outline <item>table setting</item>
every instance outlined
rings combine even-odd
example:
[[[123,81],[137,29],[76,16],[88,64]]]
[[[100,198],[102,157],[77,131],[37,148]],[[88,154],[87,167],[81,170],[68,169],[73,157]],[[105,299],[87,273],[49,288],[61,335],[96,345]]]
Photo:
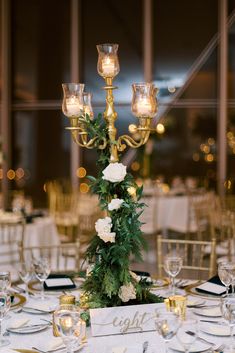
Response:
[[[72,328],[60,327],[62,317],[65,323],[70,322],[76,325],[81,319],[81,314],[83,310],[80,306],[80,298],[83,292],[79,285],[71,289],[45,290],[46,295],[42,295],[38,277],[39,286],[31,290],[30,281],[36,281],[32,276],[29,282],[30,275],[21,277],[23,283],[11,283],[9,275],[2,278],[0,273],[0,321],[2,325],[0,344],[0,351],[7,352],[35,353],[56,352],[61,353],[82,351],[86,353],[93,352],[129,353],[182,352],[190,352],[194,353],[201,352],[225,352],[226,347],[232,338],[231,331],[235,322],[235,315],[228,312],[228,302],[235,306],[235,298],[232,293],[221,297],[211,295],[206,298],[199,292],[193,295],[187,293],[187,285],[179,289],[176,285],[192,283],[192,280],[175,279],[175,288],[169,285],[170,281],[164,278],[156,287],[156,279],[150,280],[151,291],[162,297],[164,302],[157,304],[155,323],[155,329],[151,331],[143,331],[97,337],[93,336],[88,325],[83,333],[83,339],[75,334],[76,330]],[[10,299],[11,303],[9,308],[9,301],[6,308],[1,305],[8,292],[14,293],[14,300]],[[48,269],[44,270],[44,282],[49,275]],[[28,266],[28,273],[33,272],[32,267]],[[23,302],[17,299],[19,295],[24,298]],[[63,308],[61,300],[65,300],[66,304]],[[59,331],[59,338],[54,335],[57,328],[57,336]],[[78,278],[78,283],[82,284],[84,282]],[[67,303],[72,298],[73,304]],[[170,267],[168,262],[166,268]],[[32,266],[37,268],[37,264]],[[22,271],[23,266],[18,271]]]

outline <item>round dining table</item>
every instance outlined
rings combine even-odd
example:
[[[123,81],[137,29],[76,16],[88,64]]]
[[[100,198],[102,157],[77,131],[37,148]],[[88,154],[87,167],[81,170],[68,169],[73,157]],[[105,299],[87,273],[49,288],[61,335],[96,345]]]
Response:
[[[47,301],[41,301],[36,294],[30,296],[26,302],[12,309],[8,318],[3,320],[4,332],[10,331],[8,338],[11,343],[6,347],[0,348],[0,352],[8,353],[12,353],[17,351],[22,353],[51,352],[65,353],[67,349],[63,348],[61,337],[53,337],[53,329],[50,323],[52,320],[52,314],[43,312],[47,310],[55,310],[59,303],[60,292],[49,293]],[[224,344],[229,343],[229,338],[226,329],[228,329],[227,325],[218,313],[219,307],[220,299],[215,297],[211,298],[198,295],[191,294],[182,289],[180,294],[187,295],[188,303],[187,313],[193,312],[198,319],[200,329],[198,337],[192,347],[191,352],[218,352],[223,351]],[[156,331],[130,333],[105,336],[93,337],[89,326],[86,331],[87,342],[78,343],[75,351],[80,351],[84,353],[159,353],[165,352],[165,345],[163,340]],[[34,333],[22,333],[20,328],[18,333],[12,333],[12,327],[20,327],[20,322],[29,325],[46,325],[38,330],[36,328]],[[169,352],[176,350],[180,352],[184,351],[176,337],[174,337],[169,344]],[[151,290],[156,294],[163,296],[169,289],[168,287],[155,287]],[[216,307],[217,316],[210,315],[206,316],[207,308],[211,308],[212,314]],[[81,291],[77,288],[71,292],[79,299]],[[213,326],[218,329],[218,334],[209,331]],[[147,350],[144,351],[145,342],[148,342],[147,346]],[[159,303],[159,308],[165,305],[164,303]],[[29,308],[37,309],[33,312],[30,312]],[[225,331],[219,329],[223,327]]]

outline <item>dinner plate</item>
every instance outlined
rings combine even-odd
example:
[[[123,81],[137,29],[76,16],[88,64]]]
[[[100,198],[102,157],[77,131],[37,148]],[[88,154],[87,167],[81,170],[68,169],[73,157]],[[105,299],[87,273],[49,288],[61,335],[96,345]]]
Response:
[[[211,348],[211,345],[200,341],[198,340],[197,339],[191,347],[189,351],[191,353],[203,352]],[[169,344],[169,348],[170,348],[175,351],[181,352],[185,352],[185,350],[178,340],[177,339],[173,339],[173,341]]]
[[[12,328],[7,328],[7,331],[11,333],[20,334],[27,334],[40,332],[48,328],[50,326],[46,324],[41,324],[43,325],[28,327]]]
[[[205,304],[205,300],[201,299],[196,299],[194,300],[188,300],[187,302],[187,306],[198,306],[203,305]]]
[[[201,331],[208,334],[216,336],[230,336],[230,328],[228,326],[220,324],[211,324],[207,325],[202,325],[200,328]]]
[[[219,306],[214,306],[216,307],[206,308],[202,308],[194,309],[193,312],[197,315],[207,317],[212,317],[216,318],[217,317],[221,317],[221,311]]]

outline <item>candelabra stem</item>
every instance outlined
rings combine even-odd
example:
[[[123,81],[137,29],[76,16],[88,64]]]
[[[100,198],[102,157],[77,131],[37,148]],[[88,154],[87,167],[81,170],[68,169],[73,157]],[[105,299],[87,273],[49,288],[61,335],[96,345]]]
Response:
[[[117,118],[117,114],[114,108],[114,102],[113,91],[116,87],[115,88],[112,84],[112,78],[105,78],[106,84],[107,85],[103,88],[106,90],[106,108],[104,112],[104,119],[106,120],[108,128],[108,132],[110,145],[110,162],[114,163],[118,161],[118,155],[116,138],[117,130],[115,127],[115,121]]]

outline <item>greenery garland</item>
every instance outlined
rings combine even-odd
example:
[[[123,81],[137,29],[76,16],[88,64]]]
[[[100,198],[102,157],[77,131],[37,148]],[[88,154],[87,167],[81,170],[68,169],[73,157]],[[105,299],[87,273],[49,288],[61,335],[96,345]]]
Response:
[[[93,239],[86,253],[86,259],[93,264],[83,286],[86,307],[93,308],[159,302],[163,299],[151,293],[149,285],[146,280],[140,279],[134,273],[130,271],[130,259],[137,261],[142,261],[141,252],[142,248],[146,248],[146,244],[144,240],[139,219],[145,205],[139,201],[142,194],[142,187],[138,187],[133,177],[130,173],[126,173],[122,181],[112,182],[104,179],[104,170],[109,166],[110,148],[110,141],[104,149],[99,149],[98,147],[104,144],[104,140],[108,139],[107,128],[103,123],[102,114],[99,114],[97,118],[93,120],[90,119],[89,115],[79,118],[81,124],[84,124],[90,138],[98,137],[97,142],[97,150],[100,154],[97,163],[99,171],[97,178],[89,176],[91,192],[98,195],[101,209],[106,213],[108,217],[97,222],[109,222],[108,226],[111,232],[106,231],[104,235],[108,239],[96,235]],[[115,203],[119,203],[119,207],[109,210],[112,199]],[[125,168],[120,162],[117,167]]]

